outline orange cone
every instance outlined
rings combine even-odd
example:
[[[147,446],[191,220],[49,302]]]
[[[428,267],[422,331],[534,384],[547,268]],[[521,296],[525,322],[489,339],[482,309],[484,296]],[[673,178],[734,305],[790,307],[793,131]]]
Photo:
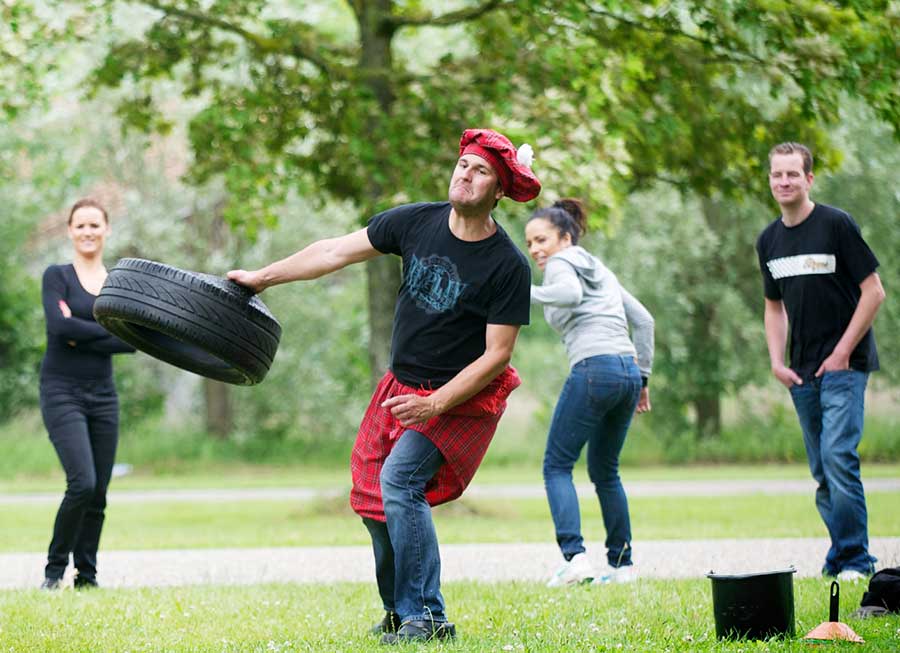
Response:
[[[819,641],[842,640],[858,643],[864,643],[864,640],[857,634],[846,624],[839,622],[823,622],[808,633],[803,640],[812,641]]]
[[[830,595],[830,611],[829,615],[830,621],[822,623],[813,629],[804,637],[804,641],[813,642],[823,642],[837,640],[841,640],[864,644],[864,640],[847,625],[839,621],[839,585],[837,581],[832,581]]]

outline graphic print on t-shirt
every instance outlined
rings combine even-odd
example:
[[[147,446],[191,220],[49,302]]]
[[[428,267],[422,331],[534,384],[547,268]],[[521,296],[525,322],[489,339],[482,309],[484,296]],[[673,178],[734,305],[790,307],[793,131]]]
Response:
[[[468,284],[462,282],[456,266],[448,257],[433,255],[421,259],[412,254],[406,282],[410,294],[414,299],[417,306],[430,314],[442,313],[455,307],[460,296]]]
[[[832,254],[803,254],[769,260],[766,264],[773,278],[778,279],[815,274],[833,274],[836,270],[836,256]]]

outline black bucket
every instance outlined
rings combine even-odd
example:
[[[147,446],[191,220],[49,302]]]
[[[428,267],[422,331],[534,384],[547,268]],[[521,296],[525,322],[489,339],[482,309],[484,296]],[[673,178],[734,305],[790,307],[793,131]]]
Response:
[[[793,637],[795,633],[793,587],[793,575],[797,571],[792,567],[786,570],[735,575],[724,575],[711,572],[706,576],[711,579],[716,634],[719,639],[766,639],[772,637]]]

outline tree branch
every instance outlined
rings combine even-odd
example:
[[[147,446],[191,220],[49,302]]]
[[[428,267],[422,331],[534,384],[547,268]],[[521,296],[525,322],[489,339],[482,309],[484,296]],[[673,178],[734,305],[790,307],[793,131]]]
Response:
[[[278,40],[252,32],[240,26],[219,18],[203,13],[171,6],[157,0],[140,0],[144,4],[157,10],[168,16],[171,16],[197,24],[215,28],[238,35],[246,41],[255,49],[263,53],[282,54],[291,56],[308,61],[317,67],[322,73],[331,74],[337,72],[336,67],[318,54],[315,48],[310,47],[295,40]]]
[[[488,0],[482,4],[435,16],[432,12],[426,12],[416,15],[406,15],[392,16],[386,19],[387,23],[395,29],[406,26],[448,26],[477,19],[494,10],[506,6],[514,6],[514,0]]]
[[[593,8],[587,9],[591,14],[610,19],[623,24],[632,29],[661,34],[688,39],[710,48],[719,53],[719,55],[734,63],[751,63],[763,65],[767,63],[755,55],[745,51],[735,51],[726,48],[721,44],[711,40],[676,29],[643,23],[604,10]]]
[[[656,173],[652,174],[638,173],[633,173],[632,179],[626,182],[629,194],[637,192],[645,188],[647,182],[652,181],[664,183],[672,186],[681,191],[689,190],[689,184],[687,180],[664,176]]]

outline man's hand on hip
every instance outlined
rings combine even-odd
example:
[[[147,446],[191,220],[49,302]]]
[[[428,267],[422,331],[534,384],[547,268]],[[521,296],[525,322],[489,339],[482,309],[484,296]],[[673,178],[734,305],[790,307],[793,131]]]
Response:
[[[824,360],[814,375],[817,377],[823,376],[825,372],[832,371],[840,371],[849,369],[849,355],[845,355],[835,350]]]
[[[414,394],[407,394],[391,397],[382,403],[382,407],[389,409],[394,417],[404,426],[409,426],[427,421],[433,417],[439,415],[442,411],[438,406],[436,401],[430,396],[422,396]]]

